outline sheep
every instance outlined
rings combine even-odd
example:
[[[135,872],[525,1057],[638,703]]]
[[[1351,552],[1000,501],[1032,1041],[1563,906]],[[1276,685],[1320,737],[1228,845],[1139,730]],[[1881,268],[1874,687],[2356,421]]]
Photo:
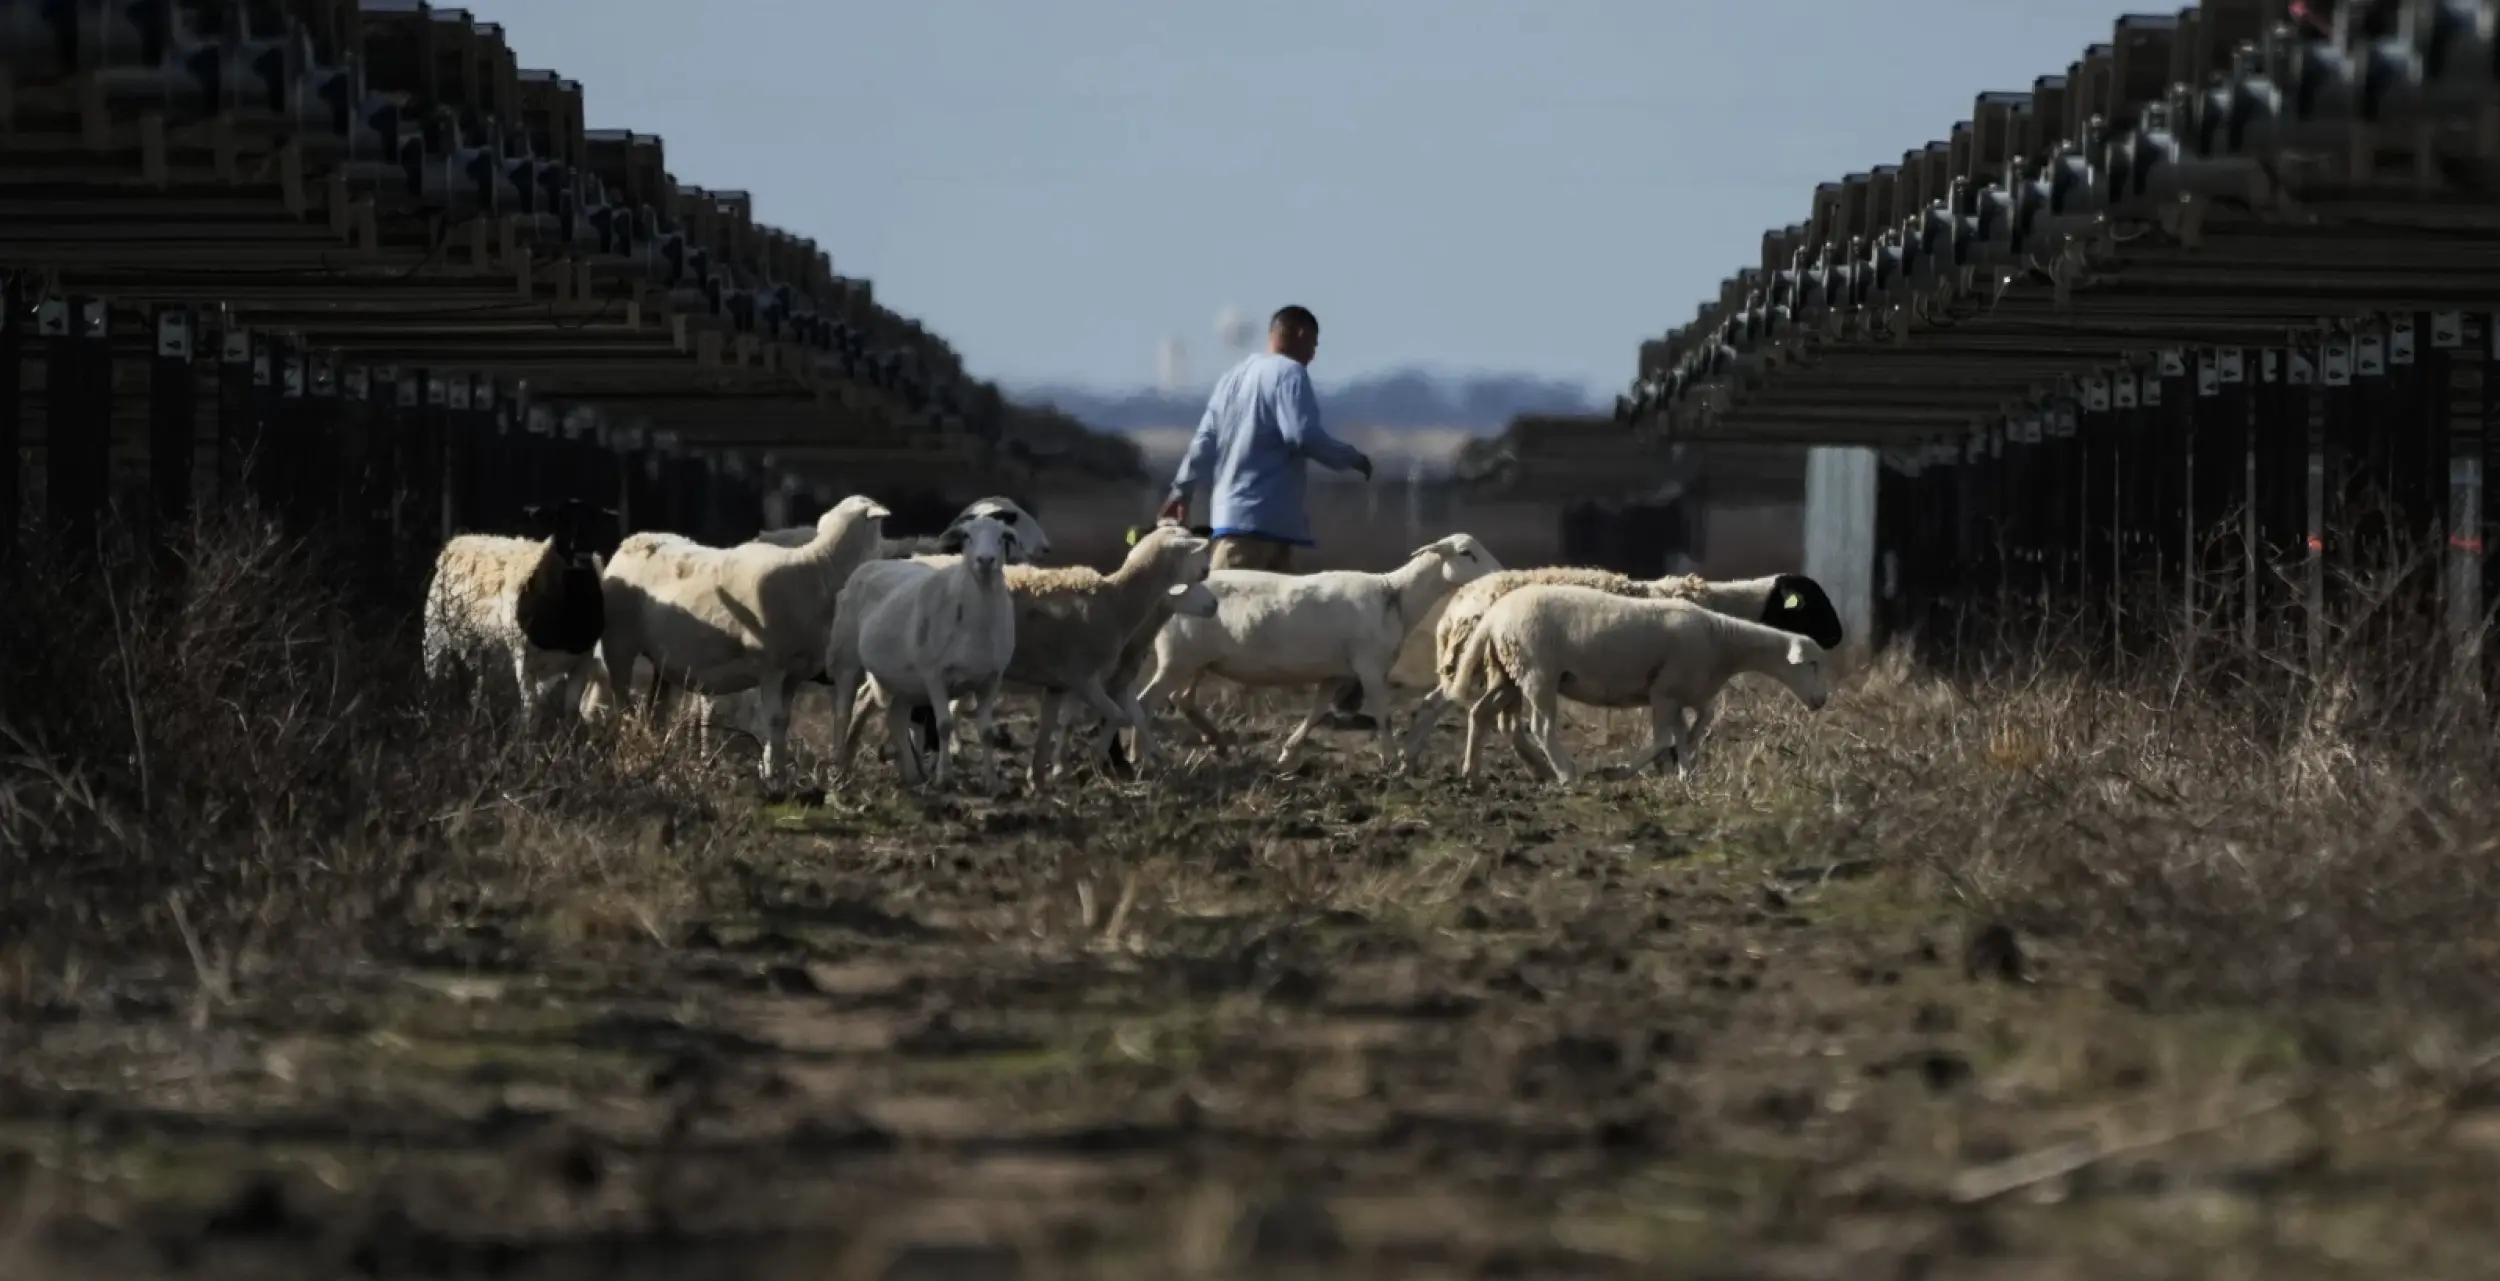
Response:
[[[1434,631],[1436,683],[1419,706],[1403,747],[1401,768],[1410,768],[1418,761],[1449,702],[1444,695],[1460,653],[1483,614],[1508,593],[1532,584],[1578,586],[1631,597],[1688,600],[1714,612],[1753,621],[1810,638],[1826,650],[1837,648],[1844,638],[1838,615],[1824,589],[1808,575],[1785,574],[1742,580],[1711,581],[1695,575],[1673,575],[1654,580],[1637,579],[1601,569],[1556,566],[1505,571],[1480,578],[1451,595]],[[1526,755],[1526,742],[1512,726],[1514,742]]]
[[[1002,577],[1016,538],[1005,521],[979,516],[965,525],[961,555],[944,567],[911,560],[873,562],[857,571],[840,592],[824,667],[835,688],[836,770],[849,765],[851,697],[863,673],[877,686],[905,783],[919,783],[919,759],[912,738],[914,708],[927,707],[933,716],[936,746],[935,786],[945,788],[951,775],[952,699],[969,693],[976,700],[975,719],[982,748],[981,781],[985,793],[996,789],[994,724],[997,694],[1015,649],[1015,609]]]
[[[1166,624],[1178,614],[1169,603],[1159,606],[1126,645],[1105,686],[1116,695],[1138,689],[1152,657],[1155,638]],[[1118,730],[1102,718],[1088,711],[1086,726],[1073,735],[1082,743],[1090,733],[1102,732],[1099,744],[1103,769],[1133,769],[1136,763],[1133,751],[1123,754]],[[1132,547],[1147,528],[1132,527],[1128,532],[1128,542]],[[1210,537],[1206,530],[1185,526],[1194,537]],[[1210,617],[1211,611],[1193,616]]]
[[[1698,738],[1707,729],[1720,691],[1734,675],[1757,671],[1785,684],[1810,709],[1821,709],[1829,695],[1823,648],[1811,638],[1720,614],[1689,600],[1640,598],[1574,585],[1531,584],[1508,593],[1479,618],[1443,689],[1452,701],[1466,699],[1480,675],[1487,689],[1472,705],[1461,775],[1475,777],[1483,733],[1502,709],[1524,709],[1525,732],[1558,786],[1576,783],[1580,770],[1556,738],[1557,697],[1596,707],[1648,706],[1653,740],[1623,771],[1634,774],[1672,753],[1680,775],[1691,770]],[[1682,712],[1689,706],[1696,715],[1688,729]]]
[[[1213,543],[1176,526],[1162,526],[1137,541],[1119,568],[1107,575],[1086,567],[1009,566],[1004,578],[1016,605],[1016,644],[1005,681],[1009,686],[1043,695],[1027,779],[1034,787],[1056,774],[1061,718],[1069,695],[1110,723],[1134,731],[1138,763],[1150,761],[1152,748],[1142,708],[1125,690],[1115,692],[1108,683],[1124,651],[1150,624],[1167,612],[1192,617],[1213,616],[1217,603],[1205,586]],[[840,701],[845,687],[837,684],[834,697]],[[860,721],[853,719],[849,733],[856,735]],[[863,693],[880,702],[875,687]]]
[[[1014,536],[1021,562],[1047,557],[1052,546],[1038,519],[1013,500],[999,495],[978,499],[958,514],[945,530],[934,536],[881,536],[877,559],[889,560],[934,554],[952,554],[961,551],[968,522],[984,516],[1002,522]],[[753,541],[791,547],[801,546],[811,540],[814,530],[809,526],[763,531]]]
[[[1278,765],[1290,765],[1347,680],[1360,685],[1364,707],[1376,717],[1384,760],[1391,755],[1388,708],[1389,673],[1412,625],[1458,587],[1501,569],[1493,555],[1471,536],[1459,532],[1416,549],[1406,564],[1389,572],[1331,571],[1299,575],[1233,569],[1211,573],[1207,584],[1219,601],[1219,616],[1210,620],[1173,618],[1155,636],[1152,671],[1140,701],[1151,705],[1176,698],[1184,714],[1211,743],[1225,738],[1196,702],[1195,685],[1207,673],[1252,686],[1317,686],[1312,709],[1279,750]]]
[[[760,772],[768,782],[777,775],[786,755],[790,700],[800,684],[819,669],[837,595],[853,570],[873,556],[888,509],[865,495],[852,495],[819,517],[816,537],[799,548],[752,542],[729,548],[713,548],[672,535],[637,534],[620,545],[603,578],[609,623],[601,648],[610,684],[622,701],[637,658],[650,657],[653,668],[652,711],[661,710],[664,689],[675,684],[706,695],[757,689],[766,724]]]
[[[524,729],[533,728],[559,686],[568,705],[579,701],[605,620],[600,558],[589,546],[589,507],[572,499],[551,513],[535,506],[523,510],[534,523],[546,519],[554,529],[541,541],[470,533],[449,539],[438,555],[422,610],[422,663],[428,680],[440,683],[464,672],[470,679],[472,707],[482,704],[487,669],[508,667],[515,675]]]
[[[1003,522],[1013,536],[1010,563],[1023,563],[1049,555],[1053,547],[1039,520],[1011,498],[993,496],[976,500],[963,509],[941,533],[931,536],[881,537],[877,560],[896,560],[959,553],[969,521],[985,517]],[[716,726],[734,726],[760,740],[760,699],[756,691],[705,697],[698,713],[698,737],[708,750]],[[814,535],[810,526],[763,531],[753,541],[792,547],[803,545]],[[928,708],[914,710],[915,721],[927,716]],[[822,683],[828,678],[820,671],[810,681]]]

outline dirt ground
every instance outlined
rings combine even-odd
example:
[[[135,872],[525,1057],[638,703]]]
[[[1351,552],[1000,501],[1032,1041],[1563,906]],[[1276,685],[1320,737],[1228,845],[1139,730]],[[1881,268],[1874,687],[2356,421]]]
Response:
[[[0,1036],[0,1275],[16,1278],[367,1276],[640,1277],[2424,1277],[2486,1275],[2500,1251],[2500,1092],[2458,1040],[2376,1008],[2150,1007],[2085,959],[1968,907],[1911,861],[1859,855],[1819,837],[1836,797],[1765,791],[1738,808],[1669,780],[1593,783],[1568,796],[1533,787],[1507,758],[1477,791],[1432,774],[1382,782],[1364,735],[1335,732],[1292,778],[1247,757],[1192,761],[1161,786],[1088,778],[1031,797],[915,799],[882,783],[779,803],[725,794],[691,901],[638,902],[629,883],[552,926],[490,902],[436,904],[451,927],[416,958],[232,977],[209,960],[156,973],[94,972]],[[643,837],[652,851],[694,840],[660,820]]]

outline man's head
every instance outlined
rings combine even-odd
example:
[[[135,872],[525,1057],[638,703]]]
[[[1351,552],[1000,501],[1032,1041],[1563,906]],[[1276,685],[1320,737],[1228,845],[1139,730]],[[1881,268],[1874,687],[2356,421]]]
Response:
[[[1283,355],[1307,365],[1315,355],[1320,326],[1312,312],[1300,305],[1287,305],[1272,315],[1268,335],[1268,349],[1271,353]]]

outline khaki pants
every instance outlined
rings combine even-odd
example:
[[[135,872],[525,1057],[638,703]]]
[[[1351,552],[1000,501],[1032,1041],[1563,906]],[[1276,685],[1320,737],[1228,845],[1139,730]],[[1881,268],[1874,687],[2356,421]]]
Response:
[[[1292,545],[1281,541],[1253,536],[1227,535],[1215,540],[1211,563],[1213,569],[1235,569],[1277,572],[1290,572]]]

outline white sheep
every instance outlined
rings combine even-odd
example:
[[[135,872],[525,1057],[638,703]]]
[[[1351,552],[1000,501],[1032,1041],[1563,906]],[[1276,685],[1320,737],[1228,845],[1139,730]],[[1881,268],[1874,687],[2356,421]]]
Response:
[[[1509,592],[1479,618],[1443,690],[1452,701],[1467,700],[1480,677],[1487,688],[1472,704],[1461,777],[1474,778],[1483,736],[1501,711],[1524,711],[1525,732],[1554,782],[1567,786],[1579,779],[1579,767],[1562,748],[1555,730],[1558,698],[1603,708],[1649,707],[1653,741],[1623,769],[1634,774],[1672,753],[1680,774],[1690,771],[1699,737],[1709,725],[1720,690],[1735,675],[1754,671],[1781,681],[1810,709],[1821,709],[1829,695],[1823,647],[1807,637],[1719,614],[1691,601],[1634,597],[1581,586],[1533,584]],[[1690,728],[1683,717],[1686,707],[1696,714]]]
[[[912,710],[924,706],[932,714],[937,748],[933,783],[943,789],[951,776],[952,700],[969,694],[975,701],[974,717],[982,753],[981,784],[984,791],[996,790],[994,725],[997,695],[1015,649],[1015,609],[1002,575],[1015,538],[1005,522],[980,516],[967,524],[960,555],[943,567],[912,560],[873,562],[855,573],[840,595],[824,667],[836,690],[856,690],[862,673],[877,687],[905,783],[919,783],[919,758],[912,741]],[[835,732],[838,770],[848,765],[850,700],[836,696]]]
[[[1720,614],[1807,636],[1825,649],[1837,648],[1844,637],[1836,610],[1822,587],[1806,575],[1786,574],[1739,580],[1708,580],[1696,575],[1671,575],[1653,580],[1638,579],[1603,569],[1555,566],[1500,571],[1467,584],[1450,596],[1436,624],[1433,639],[1435,684],[1419,705],[1402,749],[1402,769],[1417,763],[1448,704],[1446,691],[1460,654],[1482,616],[1507,594],[1531,585],[1584,587],[1630,597],[1685,600]],[[1524,759],[1528,745],[1516,724],[1507,726]]]
[[[604,626],[600,558],[588,548],[578,505],[567,503],[550,538],[535,540],[485,535],[456,535],[439,552],[422,610],[422,668],[430,681],[441,682],[466,674],[474,708],[483,702],[488,671],[507,670],[514,673],[524,729],[534,727],[560,688],[568,706],[580,700]]]
[[[1281,746],[1279,765],[1288,765],[1349,680],[1361,688],[1364,708],[1376,718],[1384,758],[1391,749],[1388,712],[1389,674],[1411,628],[1455,589],[1501,568],[1491,553],[1469,534],[1448,535],[1415,551],[1406,564],[1385,573],[1330,571],[1301,575],[1239,570],[1215,571],[1207,580],[1220,605],[1214,619],[1172,618],[1155,636],[1151,672],[1139,701],[1151,705],[1172,699],[1207,740],[1221,745],[1226,737],[1199,707],[1195,695],[1198,680],[1210,673],[1250,687],[1316,687],[1311,711]]]
[[[1201,617],[1214,614],[1216,602],[1204,586],[1213,544],[1179,527],[1165,525],[1140,538],[1119,567],[1107,575],[1087,567],[1009,566],[1004,577],[1016,607],[1016,644],[1005,682],[1012,688],[1040,693],[1041,702],[1027,779],[1036,786],[1057,772],[1061,721],[1069,696],[1107,721],[1135,732],[1137,759],[1142,766],[1151,759],[1152,747],[1144,716],[1134,697],[1110,687],[1109,681],[1129,643],[1165,613]],[[838,706],[846,687],[837,684],[834,693]],[[861,721],[852,719],[849,732],[855,736]],[[879,691],[862,691],[874,702]]]
[[[1025,563],[1048,555],[1053,547],[1039,520],[1012,499],[995,495],[969,503],[937,536],[881,536],[877,559],[887,561],[950,555],[960,551],[969,522],[983,517],[1004,523],[1013,538],[1009,563]],[[735,728],[761,740],[761,702],[757,690],[733,694],[704,697],[698,712],[698,734],[703,750],[709,751],[716,728]],[[761,532],[753,541],[795,547],[810,541],[815,531],[810,525]],[[827,679],[821,672],[810,679],[821,682]]]
[[[1018,546],[1018,563],[1046,557],[1053,548],[1038,519],[1013,500],[1001,495],[976,500],[963,509],[941,533],[931,536],[881,536],[877,558],[887,560],[935,554],[953,554],[962,550],[964,534],[970,520],[987,517],[1005,524]],[[753,541],[793,547],[803,545],[813,537],[813,527],[798,526],[760,532]]]
[[[873,557],[888,509],[865,495],[853,495],[819,517],[816,537],[798,548],[752,542],[728,548],[709,547],[672,535],[639,534],[625,540],[603,575],[609,627],[601,645],[609,682],[623,702],[637,658],[648,657],[653,665],[653,712],[663,709],[665,688],[680,685],[702,695],[757,689],[766,727],[760,771],[768,781],[776,776],[786,755],[790,702],[799,685],[819,671],[837,594],[854,569]]]

